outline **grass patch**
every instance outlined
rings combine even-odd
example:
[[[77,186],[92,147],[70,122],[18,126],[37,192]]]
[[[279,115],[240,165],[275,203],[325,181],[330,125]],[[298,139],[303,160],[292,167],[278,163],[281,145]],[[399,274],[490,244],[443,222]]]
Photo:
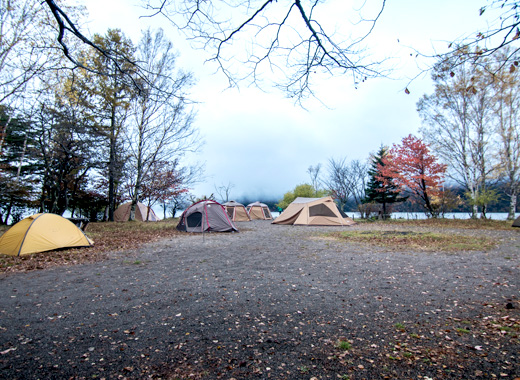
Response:
[[[154,222],[108,222],[90,223],[87,227],[86,235],[94,241],[94,247],[66,249],[15,257],[0,254],[0,272],[19,272],[68,265],[100,261],[108,257],[108,252],[136,249],[143,245],[160,239],[182,234],[183,233],[176,230],[178,219],[169,219],[164,221]],[[136,261],[131,263],[138,266],[141,262]]]
[[[352,347],[350,342],[346,340],[338,340],[336,344],[336,348],[341,349],[339,350],[346,351],[351,349],[351,347]]]
[[[405,331],[405,325],[401,323],[395,323],[394,326],[397,330],[404,331]]]
[[[512,221],[503,220],[461,219],[454,219],[439,218],[435,219],[419,219],[415,220],[399,219],[391,219],[371,222],[375,224],[396,225],[402,226],[427,227],[442,229],[449,228],[455,229],[502,230],[515,230],[512,226]],[[361,222],[363,219],[356,219],[356,222]]]
[[[496,247],[496,242],[491,239],[483,237],[466,236],[452,233],[419,232],[409,231],[346,231],[342,232],[333,232],[326,235],[343,241],[361,243],[386,247],[403,249],[404,248],[422,251],[479,251],[486,250]]]

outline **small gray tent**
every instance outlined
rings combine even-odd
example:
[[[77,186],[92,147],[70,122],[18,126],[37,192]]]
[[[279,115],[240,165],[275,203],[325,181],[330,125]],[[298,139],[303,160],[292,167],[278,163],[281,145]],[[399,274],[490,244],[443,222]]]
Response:
[[[230,219],[223,206],[217,202],[210,200],[205,200],[196,203],[187,208],[180,217],[179,223],[176,228],[180,231],[191,232],[197,232],[201,233],[206,232],[238,232],[238,230],[231,219]]]
[[[520,216],[513,222],[512,227],[520,227]]]

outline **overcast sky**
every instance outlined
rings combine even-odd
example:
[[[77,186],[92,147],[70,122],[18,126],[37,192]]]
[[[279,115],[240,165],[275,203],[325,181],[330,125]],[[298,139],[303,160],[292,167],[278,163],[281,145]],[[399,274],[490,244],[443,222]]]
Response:
[[[179,49],[179,66],[193,72],[198,81],[192,92],[192,98],[198,102],[196,124],[206,142],[198,156],[187,158],[192,162],[198,160],[205,163],[205,180],[191,191],[197,196],[215,194],[215,187],[232,184],[231,199],[278,199],[299,184],[310,182],[307,169],[321,162],[325,174],[329,158],[366,159],[382,145],[390,146],[409,134],[417,134],[421,123],[415,105],[421,96],[433,90],[429,74],[423,75],[408,85],[409,79],[420,73],[411,47],[427,54],[447,48],[447,42],[470,34],[479,28],[484,28],[486,19],[479,16],[479,7],[486,4],[485,0],[439,0],[433,1],[389,0],[368,44],[374,55],[389,55],[394,58],[388,63],[394,68],[391,78],[373,79],[354,88],[351,77],[340,77],[321,81],[314,88],[323,104],[312,100],[305,102],[305,110],[273,89],[242,88],[226,90],[227,82],[223,75],[214,73],[216,67],[203,63],[207,56],[204,51],[194,50],[166,23],[157,16],[152,19],[139,19],[145,12],[130,0],[87,0],[86,4],[90,15],[87,27],[93,32],[104,34],[107,28],[120,28],[137,43],[141,31],[150,24],[154,27],[161,26]],[[403,89],[408,86],[412,94],[406,95]],[[347,0],[330,0],[344,5]],[[349,7],[343,7],[346,12],[355,12]]]

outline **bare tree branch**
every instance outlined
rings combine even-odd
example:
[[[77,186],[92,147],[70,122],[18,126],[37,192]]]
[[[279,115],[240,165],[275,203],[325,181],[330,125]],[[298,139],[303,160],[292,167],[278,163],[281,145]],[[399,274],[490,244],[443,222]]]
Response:
[[[384,8],[386,0],[380,0],[380,6],[374,18],[361,20],[370,26],[367,32],[358,37],[344,37],[337,33],[330,33],[322,25],[318,10],[324,8],[325,1],[294,0],[287,2],[280,2],[271,0],[199,1],[146,0],[145,7],[151,12],[149,16],[163,15],[187,35],[190,40],[212,54],[208,61],[216,62],[219,70],[227,76],[229,85],[234,86],[244,82],[263,88],[263,79],[268,75],[272,78],[275,85],[298,102],[307,97],[313,95],[313,78],[323,75],[351,75],[355,85],[369,78],[380,76],[383,72],[381,62],[368,60],[365,56],[361,44],[372,31]],[[364,30],[358,24],[357,29]],[[328,25],[329,31],[334,26]]]

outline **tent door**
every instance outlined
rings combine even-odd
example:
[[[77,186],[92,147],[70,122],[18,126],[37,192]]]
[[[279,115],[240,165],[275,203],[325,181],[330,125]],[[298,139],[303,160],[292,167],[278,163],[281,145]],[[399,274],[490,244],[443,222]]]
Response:
[[[187,223],[187,227],[200,227],[202,224],[202,213],[200,212],[196,212],[191,214],[186,218]]]

